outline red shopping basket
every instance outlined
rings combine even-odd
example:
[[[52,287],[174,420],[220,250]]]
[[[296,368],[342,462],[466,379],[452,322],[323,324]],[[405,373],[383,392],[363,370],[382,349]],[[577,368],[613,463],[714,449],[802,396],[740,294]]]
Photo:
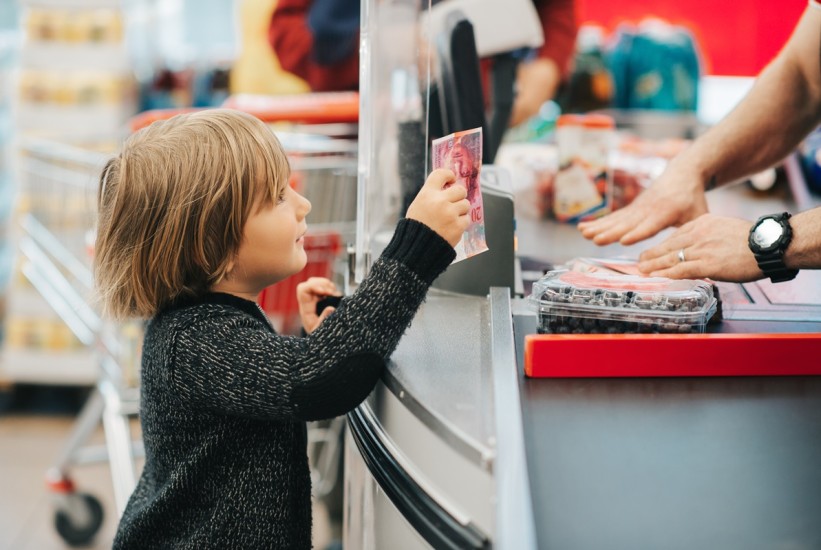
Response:
[[[340,251],[342,238],[340,233],[332,231],[305,234],[304,248],[307,255],[307,263],[305,268],[300,272],[264,289],[259,297],[259,305],[271,319],[281,333],[296,334],[300,329],[299,308],[296,296],[296,288],[298,284],[312,277],[320,277],[331,278],[334,270],[334,262]]]

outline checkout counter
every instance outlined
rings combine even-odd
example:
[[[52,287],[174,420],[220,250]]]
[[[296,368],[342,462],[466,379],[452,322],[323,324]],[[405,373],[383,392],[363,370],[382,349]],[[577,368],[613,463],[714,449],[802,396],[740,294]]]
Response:
[[[434,289],[392,358],[382,382],[365,403],[350,415],[346,444],[346,544],[358,548],[552,548],[567,549],[706,548],[821,548],[821,377],[532,379],[523,377],[523,336],[536,333],[536,315],[521,297],[511,298],[507,288],[493,288],[487,297],[454,294]],[[729,332],[821,332],[821,272],[809,272],[778,290],[763,282],[732,289],[751,298],[742,308],[726,307],[724,320],[710,330]],[[815,288],[815,304],[791,304],[790,300]],[[565,229],[547,222],[537,222],[540,236]],[[754,302],[781,296],[782,304]],[[584,247],[581,237],[569,242]]]
[[[383,379],[362,406],[349,414],[345,443],[345,488],[344,547],[360,549],[468,548],[543,549],[804,549],[821,547],[821,377],[606,378],[534,379],[523,377],[524,335],[536,333],[536,314],[527,304],[521,284],[527,269],[515,271],[513,285],[490,285],[486,294],[455,293],[452,288],[434,288],[392,357]],[[363,18],[363,115],[360,121],[360,203],[356,267],[360,279],[391,228],[390,205],[398,203],[401,192],[384,182],[398,181],[395,144],[397,128],[408,120],[414,101],[397,102],[399,84],[413,81],[412,90],[425,78],[416,60],[407,58],[408,48],[386,48],[386,38],[399,36],[392,25],[419,19],[416,3],[399,1],[369,2]],[[767,282],[720,286],[724,319],[707,330],[723,332],[821,332],[821,271],[800,273],[794,281],[773,286]],[[636,255],[640,249],[596,248],[571,227],[537,218],[515,199],[518,256],[543,265],[559,264],[574,257]],[[821,202],[802,193],[794,165],[788,167],[792,188],[783,194],[758,195],[741,184],[709,193],[710,210],[749,219],[781,209],[796,211]],[[368,52],[380,51],[377,64]]]

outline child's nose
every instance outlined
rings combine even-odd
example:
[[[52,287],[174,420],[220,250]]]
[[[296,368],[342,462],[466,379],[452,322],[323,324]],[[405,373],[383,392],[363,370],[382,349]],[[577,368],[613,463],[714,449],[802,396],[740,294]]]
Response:
[[[311,211],[312,207],[311,203],[308,199],[301,195],[299,196],[301,203],[301,210],[303,217],[307,216],[310,211]]]

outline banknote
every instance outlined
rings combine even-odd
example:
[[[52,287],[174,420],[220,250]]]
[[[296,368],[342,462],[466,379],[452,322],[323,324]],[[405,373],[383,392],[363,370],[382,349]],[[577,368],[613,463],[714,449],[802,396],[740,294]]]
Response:
[[[480,176],[482,157],[482,127],[451,134],[432,141],[432,169],[444,168],[452,170],[456,176],[455,184],[462,185],[466,187],[470,204],[470,225],[455,248],[457,254],[454,263],[488,250],[485,237],[484,211],[480,186]]]

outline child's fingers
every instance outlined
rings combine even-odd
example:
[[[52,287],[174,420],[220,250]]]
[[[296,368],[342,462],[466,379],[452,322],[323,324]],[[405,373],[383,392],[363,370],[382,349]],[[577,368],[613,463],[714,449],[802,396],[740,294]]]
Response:
[[[325,308],[319,316],[318,319],[318,324],[320,324],[332,314],[336,311],[336,308],[330,306]]]
[[[444,189],[447,198],[452,202],[456,202],[466,198],[467,196],[467,190],[465,186],[461,185],[452,185]]]
[[[453,204],[457,207],[457,213],[461,216],[466,215],[469,213],[471,206],[470,202],[464,197]]]
[[[467,188],[463,185],[452,185],[455,181],[455,175],[451,170],[443,169],[438,169],[433,172],[429,176],[425,186],[431,197],[436,196],[434,192],[440,192],[444,193],[444,198],[450,202],[457,202],[467,196]]]
[[[307,298],[311,296],[340,295],[339,291],[337,287],[333,282],[326,278],[320,277],[312,277],[298,284],[297,287],[297,295]]]
[[[430,173],[426,182],[426,186],[431,186],[440,189],[447,187],[455,181],[456,177],[453,171],[448,169],[440,168]],[[455,187],[454,185],[449,187]]]

